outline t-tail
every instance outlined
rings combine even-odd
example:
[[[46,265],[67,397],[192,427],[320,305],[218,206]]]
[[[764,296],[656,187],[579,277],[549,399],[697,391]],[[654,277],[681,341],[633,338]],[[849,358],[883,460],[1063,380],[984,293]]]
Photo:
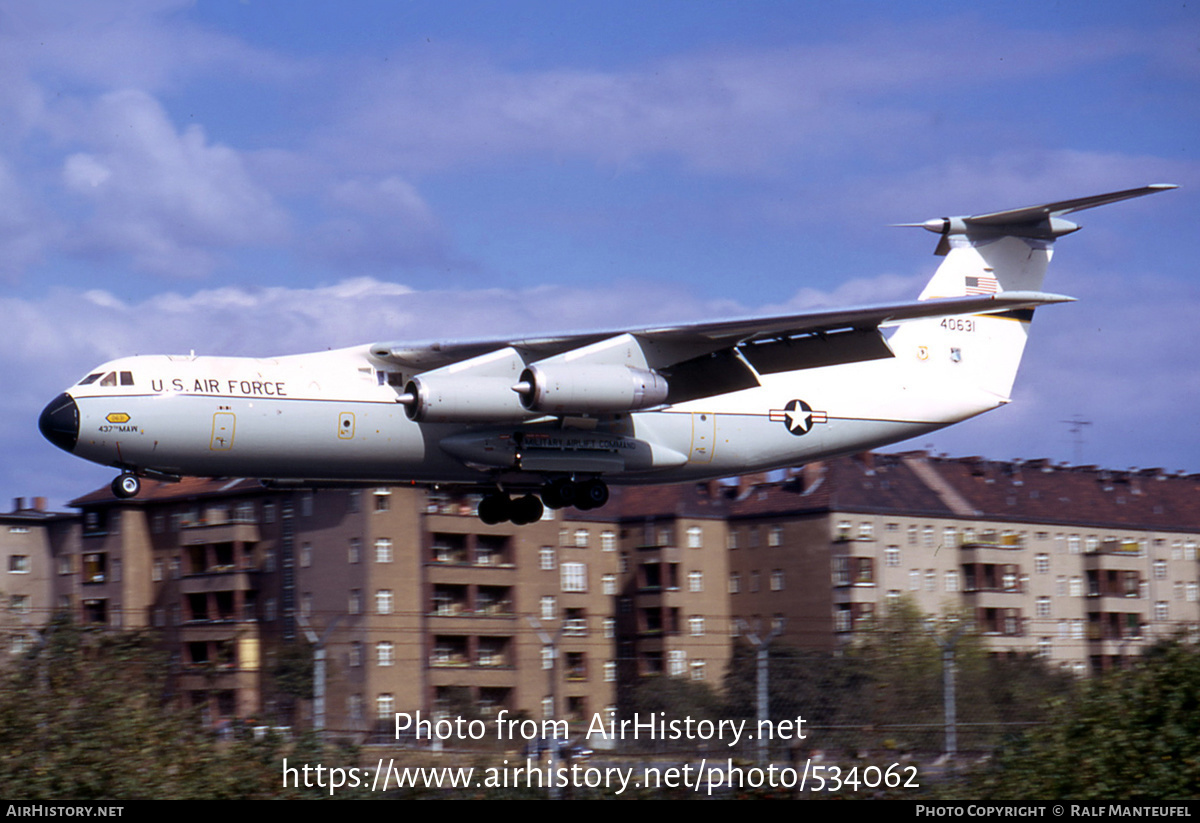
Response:
[[[1134,189],[1004,211],[961,217],[937,218],[913,225],[942,235],[935,253],[946,257],[921,294],[920,300],[946,297],[983,296],[1017,292],[1040,292],[1056,239],[1081,228],[1062,216],[1082,210],[1175,188],[1168,184],[1156,184]],[[903,360],[917,359],[960,383],[964,378],[1003,403],[1008,401],[1023,352],[1033,308],[995,313],[924,319],[903,323],[889,341],[896,356]]]

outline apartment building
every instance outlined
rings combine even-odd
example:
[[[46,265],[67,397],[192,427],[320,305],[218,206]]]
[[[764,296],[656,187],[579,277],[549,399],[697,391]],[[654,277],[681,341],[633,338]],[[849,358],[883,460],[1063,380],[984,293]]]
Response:
[[[782,643],[827,650],[849,642],[891,603],[907,596],[926,614],[956,613],[975,623],[995,652],[1035,653],[1076,671],[1101,670],[1139,652],[1148,642],[1200,624],[1198,545],[1200,538],[1200,475],[1169,474],[1158,469],[1118,471],[1055,465],[1045,460],[1003,462],[971,458],[938,458],[917,452],[895,455],[868,454],[811,465],[783,481],[761,484],[740,493],[729,505],[730,606],[733,616],[783,627]]]
[[[858,455],[806,466],[783,477],[747,476],[732,482],[615,489],[608,507],[590,512],[558,511],[529,526],[483,525],[474,514],[479,498],[399,487],[310,491],[268,489],[250,480],[187,480],[174,484],[147,483],[138,499],[118,500],[105,488],[73,501],[80,515],[53,514],[20,502],[3,520],[6,643],[14,653],[27,648],[52,609],[69,609],[85,623],[159,630],[175,662],[177,696],[216,723],[244,717],[305,726],[313,722],[309,638],[325,648],[325,728],[351,736],[386,735],[398,710],[485,716],[502,708],[536,717],[586,718],[624,700],[623,690],[653,676],[682,677],[720,687],[736,637],[775,631],[781,644],[826,651],[845,646],[903,596],[928,614],[953,613],[977,626],[995,653],[1033,653],[1081,673],[1119,665],[1154,640],[1200,624],[1200,476],[1148,470],[1113,471],[1033,460],[1005,462],[912,453]]]
[[[485,715],[502,707],[536,716],[582,717],[615,703],[615,670],[610,579],[617,569],[616,536],[603,524],[551,515],[531,526],[483,525],[475,516],[478,497],[442,495],[412,488],[271,491],[250,480],[187,480],[174,484],[147,483],[139,498],[120,501],[104,488],[72,502],[82,510],[83,524],[77,555],[59,567],[54,587],[83,621],[118,627],[159,629],[176,662],[178,696],[217,723],[227,719],[259,717],[290,724],[312,722],[312,706],[297,685],[306,686],[308,649],[297,641],[314,639],[326,649],[325,727],[336,732],[367,734],[389,730],[394,712],[419,710]]]
[[[25,498],[15,498],[12,512],[0,513],[0,557],[3,563],[0,587],[0,648],[7,649],[10,655],[24,654],[36,641],[38,631],[55,609],[70,605],[55,599],[52,584],[55,569],[78,549],[78,518],[76,514],[47,511],[45,498],[36,497],[27,502]]]

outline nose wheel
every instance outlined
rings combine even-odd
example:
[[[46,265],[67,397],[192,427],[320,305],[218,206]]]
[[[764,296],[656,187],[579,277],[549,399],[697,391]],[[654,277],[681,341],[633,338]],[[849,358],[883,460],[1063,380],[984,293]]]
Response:
[[[115,478],[111,485],[111,489],[114,495],[121,499],[127,499],[135,497],[140,491],[140,480],[136,475],[126,472]]]

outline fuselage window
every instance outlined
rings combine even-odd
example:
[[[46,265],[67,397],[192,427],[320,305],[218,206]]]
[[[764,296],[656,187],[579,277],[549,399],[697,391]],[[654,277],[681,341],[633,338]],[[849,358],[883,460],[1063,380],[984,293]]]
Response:
[[[135,384],[131,372],[127,371],[122,371],[120,374],[120,384],[123,386],[131,386]]]

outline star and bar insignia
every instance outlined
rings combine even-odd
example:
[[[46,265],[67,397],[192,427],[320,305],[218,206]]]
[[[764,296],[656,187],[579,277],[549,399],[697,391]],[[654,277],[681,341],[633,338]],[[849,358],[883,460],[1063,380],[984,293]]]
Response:
[[[828,422],[827,411],[813,411],[810,405],[803,400],[793,399],[787,403],[783,409],[773,409],[769,411],[769,419],[773,422],[782,422],[791,434],[798,436],[805,434],[810,431],[815,424]]]

